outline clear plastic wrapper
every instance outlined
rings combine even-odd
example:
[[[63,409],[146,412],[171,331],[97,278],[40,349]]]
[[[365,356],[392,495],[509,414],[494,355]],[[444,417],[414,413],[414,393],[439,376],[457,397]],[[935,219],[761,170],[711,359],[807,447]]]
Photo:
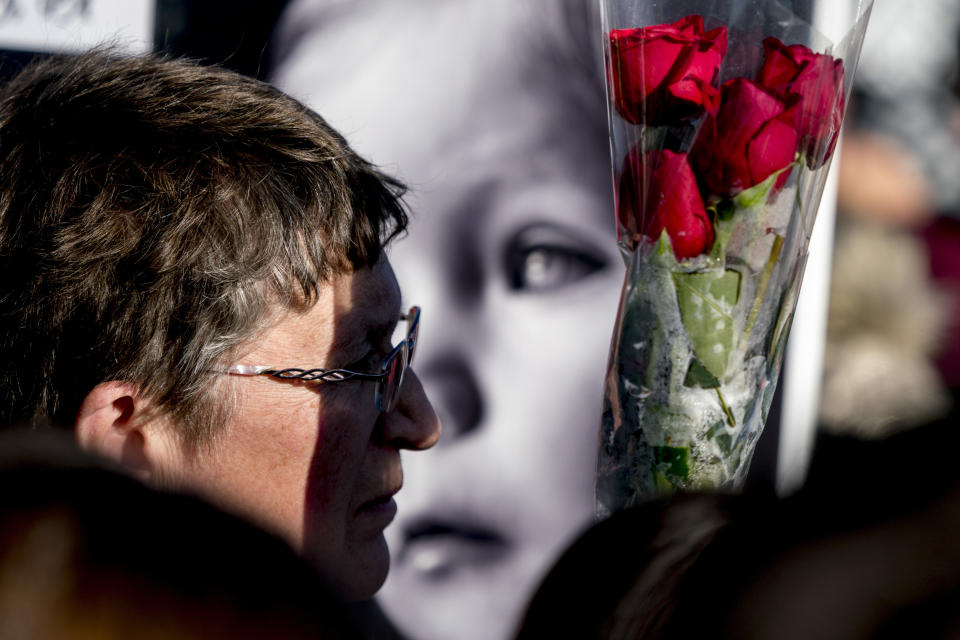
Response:
[[[807,255],[807,247],[828,170],[834,154],[871,5],[857,0],[832,0],[830,15],[823,15],[823,3],[751,0],[703,1],[602,0],[611,147],[619,243],[627,268],[606,378],[597,467],[597,509],[599,517],[659,494],[679,490],[735,489],[742,484],[773,397]]]

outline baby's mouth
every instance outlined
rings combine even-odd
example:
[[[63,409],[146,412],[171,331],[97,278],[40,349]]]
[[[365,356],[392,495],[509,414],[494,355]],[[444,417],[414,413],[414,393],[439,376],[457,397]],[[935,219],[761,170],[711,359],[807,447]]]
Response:
[[[503,535],[496,531],[479,525],[440,519],[423,519],[406,528],[401,548],[396,558],[398,568],[419,574],[423,579],[439,581],[453,577],[456,572],[467,569],[477,571],[500,563],[511,551],[512,546]]]

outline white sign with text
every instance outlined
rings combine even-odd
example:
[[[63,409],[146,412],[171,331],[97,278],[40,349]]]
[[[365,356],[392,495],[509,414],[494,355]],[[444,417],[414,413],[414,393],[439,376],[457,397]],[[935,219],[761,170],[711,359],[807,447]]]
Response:
[[[152,48],[156,0],[0,0],[0,49],[21,50],[44,52],[75,52],[99,45],[108,44],[128,52],[146,52]]]

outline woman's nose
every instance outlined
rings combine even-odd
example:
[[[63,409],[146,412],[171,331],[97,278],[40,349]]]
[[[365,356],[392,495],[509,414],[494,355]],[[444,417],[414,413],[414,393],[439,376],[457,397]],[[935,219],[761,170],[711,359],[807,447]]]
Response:
[[[440,420],[425,392],[419,379],[412,369],[408,369],[404,375],[396,408],[383,416],[383,437],[386,442],[402,449],[421,450],[430,448],[439,440],[441,429]]]

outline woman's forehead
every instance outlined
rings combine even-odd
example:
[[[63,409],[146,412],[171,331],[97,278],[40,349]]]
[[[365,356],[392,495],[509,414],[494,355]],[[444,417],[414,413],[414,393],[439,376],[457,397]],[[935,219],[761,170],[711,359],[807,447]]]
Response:
[[[259,358],[268,363],[290,361],[310,355],[321,359],[330,352],[359,351],[371,332],[390,332],[400,316],[401,300],[400,290],[390,262],[383,257],[376,265],[359,269],[353,272],[337,275],[321,287],[316,303],[306,311],[294,311],[280,306],[276,307],[271,326],[253,340],[253,347],[247,357]]]

